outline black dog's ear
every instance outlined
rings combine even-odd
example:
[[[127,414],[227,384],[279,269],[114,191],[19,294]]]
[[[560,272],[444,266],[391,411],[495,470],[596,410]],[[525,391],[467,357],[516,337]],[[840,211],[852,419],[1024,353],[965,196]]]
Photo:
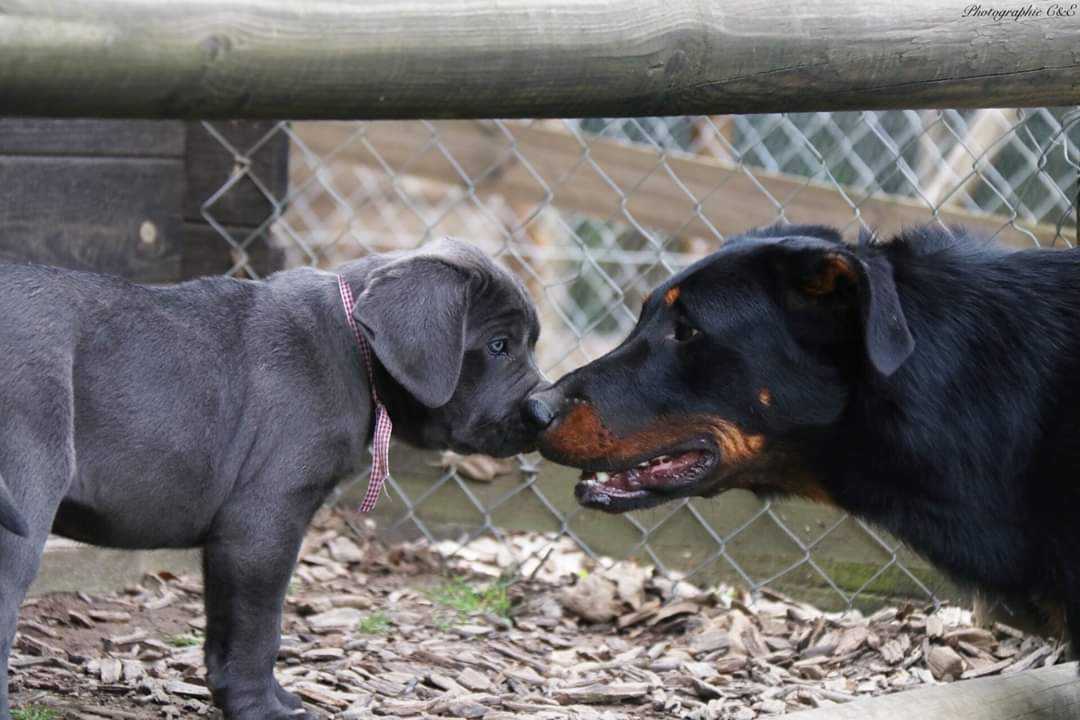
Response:
[[[447,259],[428,254],[415,254],[395,261],[373,272],[365,284],[365,288],[357,300],[354,315],[379,360],[393,378],[424,405],[431,408],[441,407],[451,399],[458,384],[463,361],[470,281],[468,273]]]
[[[913,352],[915,344],[898,298],[891,264],[883,256],[872,256],[865,261],[859,260],[864,277],[862,311],[868,355],[874,367],[885,377],[892,375]]]
[[[783,274],[798,304],[845,306],[853,302],[858,305],[867,356],[872,366],[883,376],[888,377],[898,369],[914,350],[914,341],[907,324],[897,293],[891,263],[882,255],[871,255],[864,260],[839,243],[826,243],[817,239],[791,238],[777,244],[782,252]]]

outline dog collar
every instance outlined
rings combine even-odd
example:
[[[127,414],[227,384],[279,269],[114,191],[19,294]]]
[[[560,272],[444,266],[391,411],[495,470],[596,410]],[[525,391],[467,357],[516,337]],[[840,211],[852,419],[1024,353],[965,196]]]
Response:
[[[359,330],[353,315],[356,303],[351,289],[342,276],[338,275],[337,280],[347,322],[354,335],[366,368],[375,414],[372,454],[372,463],[368,486],[360,506],[360,511],[366,513],[371,511],[375,506],[389,472],[388,452],[392,429],[392,422],[385,406],[380,400],[376,391],[373,365],[372,352],[368,343]]]

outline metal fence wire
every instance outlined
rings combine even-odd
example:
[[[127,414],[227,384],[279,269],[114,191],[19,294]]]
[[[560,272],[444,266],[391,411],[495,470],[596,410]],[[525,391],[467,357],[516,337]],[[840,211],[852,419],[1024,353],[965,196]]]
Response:
[[[236,159],[234,175],[201,209],[232,251],[234,276],[259,276],[252,262],[254,248],[269,245],[290,265],[332,266],[364,254],[413,247],[441,235],[455,235],[482,247],[523,278],[538,306],[543,326],[537,360],[551,380],[607,351],[631,329],[648,288],[718,247],[731,234],[776,221],[828,223],[853,236],[861,228],[893,231],[918,222],[961,223],[1015,247],[1076,245],[1080,157],[1080,108],[821,113],[534,121],[277,123],[254,146],[234,147],[212,122],[205,127]],[[572,500],[569,479],[537,456],[522,456],[509,468],[475,459],[432,462],[398,446],[392,456],[391,497],[379,503],[380,528],[458,541],[525,528],[571,538],[592,555],[635,556],[664,572],[702,582],[735,581],[755,591],[768,585],[828,606],[869,606],[900,595],[935,602],[953,591],[893,538],[836,511],[790,503],[771,504],[732,492],[713,500],[685,500],[650,511],[614,517],[581,510]],[[238,234],[214,217],[222,197],[253,185],[267,199],[267,219],[261,227]],[[289,185],[285,196],[275,196],[257,170],[259,149],[285,135],[290,145]],[[507,474],[493,483],[477,482],[494,472]]]

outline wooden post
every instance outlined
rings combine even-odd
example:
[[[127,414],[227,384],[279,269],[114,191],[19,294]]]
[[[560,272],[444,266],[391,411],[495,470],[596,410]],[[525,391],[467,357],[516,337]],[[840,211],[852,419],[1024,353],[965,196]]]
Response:
[[[897,108],[1026,107],[1080,103],[1080,57],[1077,50],[1078,17],[1053,13],[1069,4],[1033,3],[1034,16],[1001,17],[967,0],[815,0],[728,0],[293,0],[123,0],[0,0],[0,114],[201,118],[413,118],[626,116]]]
[[[235,122],[215,124],[216,138],[200,123],[65,119],[0,119],[0,184],[6,195],[0,206],[0,261],[40,263],[113,274],[146,283],[164,283],[201,275],[218,275],[235,269],[236,274],[264,275],[282,267],[282,253],[270,246],[267,226],[286,197],[289,141],[272,122]]]
[[[178,280],[183,236],[179,210],[184,191],[184,123],[172,122],[26,119],[0,119],[0,186],[5,190],[0,209],[0,262],[26,261],[109,273],[144,282],[157,283]]]
[[[1021,720],[1073,720],[1080,715],[1080,680],[1075,662],[1043,669],[1007,675],[982,678],[879,697],[793,714],[797,720]]]

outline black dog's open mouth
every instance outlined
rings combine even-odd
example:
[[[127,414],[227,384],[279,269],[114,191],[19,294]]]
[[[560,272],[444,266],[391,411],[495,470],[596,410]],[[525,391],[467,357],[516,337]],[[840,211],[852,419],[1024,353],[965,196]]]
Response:
[[[670,451],[658,454],[627,468],[608,472],[582,472],[581,481],[575,486],[575,496],[582,505],[591,508],[616,513],[653,506],[677,497],[691,494],[691,490],[710,474],[716,462],[716,454],[704,449]]]

